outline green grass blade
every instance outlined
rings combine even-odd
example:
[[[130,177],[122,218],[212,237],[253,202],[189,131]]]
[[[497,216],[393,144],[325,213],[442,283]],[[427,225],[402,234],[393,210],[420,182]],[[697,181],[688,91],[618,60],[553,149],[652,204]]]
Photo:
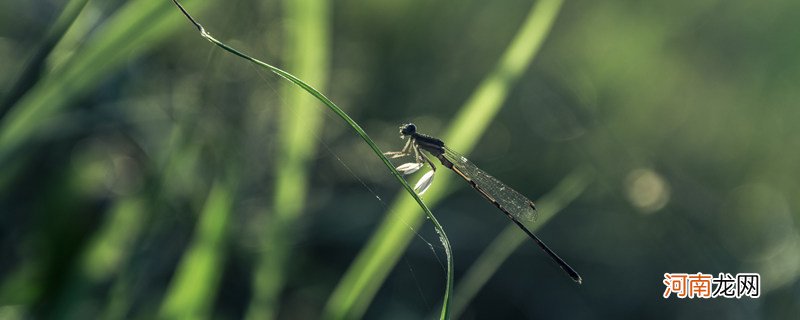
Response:
[[[119,276],[118,271],[127,264],[133,252],[132,248],[144,227],[145,221],[145,200],[141,197],[129,197],[118,200],[110,211],[108,218],[98,232],[94,234],[77,264],[75,272],[66,288],[59,295],[55,314],[71,317],[80,318],[81,307],[86,307],[85,302],[92,292],[115,276]]]
[[[11,107],[38,79],[44,67],[44,62],[55,46],[58,43],[75,20],[86,4],[88,0],[70,0],[64,7],[59,16],[48,31],[46,36],[25,66],[24,70],[13,87],[0,105],[0,118],[4,117],[6,113]]]
[[[79,51],[56,72],[47,74],[24,94],[0,122],[0,163],[5,163],[17,148],[53,129],[47,120],[82,95],[87,93],[103,79],[113,73],[132,57],[134,51],[140,55],[167,38],[177,27],[180,20],[169,7],[169,3],[165,1],[135,0],[128,2],[102,25]],[[207,5],[207,1],[191,1],[195,8]]]
[[[480,289],[499,268],[504,261],[522,244],[530,239],[515,225],[509,224],[484,251],[467,271],[455,289],[453,304],[453,315],[457,319]],[[582,193],[594,178],[594,171],[589,167],[581,167],[576,169],[566,177],[551,191],[536,201],[537,207],[540,215],[536,225],[529,229],[536,231],[549,221],[553,216],[562,210]]]
[[[160,318],[181,319],[194,319],[207,317],[212,309],[217,286],[220,278],[224,254],[225,240],[227,236],[227,228],[233,204],[235,193],[233,184],[220,182],[216,182],[212,187],[196,227],[195,236],[177,268],[175,274],[165,297],[159,316]]]
[[[251,319],[272,319],[277,314],[279,297],[284,284],[286,263],[290,256],[291,245],[294,240],[297,221],[302,213],[308,190],[309,162],[315,150],[315,136],[308,133],[318,131],[321,125],[321,111],[318,107],[319,102],[305,92],[297,90],[294,84],[282,81],[281,94],[283,102],[278,134],[279,147],[275,170],[275,190],[272,214],[266,227],[263,253],[258,259],[253,279],[253,292],[246,318]],[[285,0],[283,4],[286,34],[286,41],[283,55],[286,59],[286,67],[295,71],[310,83],[323,84],[327,82],[329,58],[328,42],[329,18],[328,0]]]
[[[441,225],[426,205],[419,197],[411,187],[394,167],[394,166],[375,143],[359,125],[341,109],[325,96],[317,90],[293,75],[281,69],[261,61],[243,53],[219,41],[206,32],[204,28],[191,17],[177,1],[173,1],[199,30],[202,36],[211,42],[227,51],[269,70],[274,73],[290,81],[300,87],[323,103],[332,111],[345,121],[368,145],[401,184],[404,188],[413,198],[416,203],[421,207],[433,224],[439,235],[445,249],[447,256],[447,275],[446,287],[444,297],[444,303],[441,313],[441,318],[449,318],[449,309],[453,278],[453,267],[452,252],[449,241]]]
[[[498,112],[510,89],[531,62],[549,31],[562,4],[562,0],[542,0],[534,5],[519,30],[494,69],[487,76],[462,107],[443,137],[451,148],[466,153],[472,150],[478,139]],[[361,317],[404,250],[408,245],[413,235],[411,228],[415,229],[423,222],[422,217],[407,198],[400,198],[390,206],[389,213],[381,225],[340,282],[328,301],[324,317],[335,319]],[[427,192],[425,197],[428,204],[433,205],[443,198],[451,188],[454,176],[445,174],[437,177],[437,181]],[[403,221],[408,224],[401,224],[396,221]]]

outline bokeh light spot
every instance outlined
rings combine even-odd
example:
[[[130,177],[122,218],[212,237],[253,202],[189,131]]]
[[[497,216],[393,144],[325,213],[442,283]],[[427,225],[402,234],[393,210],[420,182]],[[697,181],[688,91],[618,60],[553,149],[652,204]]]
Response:
[[[639,168],[630,172],[626,178],[625,184],[627,197],[631,204],[641,212],[647,214],[652,213],[659,210],[665,206],[669,200],[670,196],[670,189],[668,184],[661,175],[650,169],[643,169]]]

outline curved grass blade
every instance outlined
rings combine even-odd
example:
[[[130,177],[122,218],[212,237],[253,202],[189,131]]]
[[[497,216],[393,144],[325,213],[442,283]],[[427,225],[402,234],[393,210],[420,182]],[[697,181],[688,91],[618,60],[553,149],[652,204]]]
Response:
[[[441,318],[445,319],[449,318],[449,314],[453,279],[453,263],[451,246],[447,237],[441,225],[430,210],[414,191],[397,170],[395,170],[394,166],[375,143],[359,125],[340,108],[324,95],[314,88],[293,75],[281,69],[259,60],[239,51],[216,39],[207,32],[180,4],[177,0],[172,0],[175,4],[194,25],[205,39],[233,54],[247,60],[272,72],[290,81],[304,90],[316,98],[346,122],[369,146],[378,157],[382,160],[384,164],[423,210],[434,225],[436,230],[439,235],[445,249],[447,257],[447,278],[441,314]]]

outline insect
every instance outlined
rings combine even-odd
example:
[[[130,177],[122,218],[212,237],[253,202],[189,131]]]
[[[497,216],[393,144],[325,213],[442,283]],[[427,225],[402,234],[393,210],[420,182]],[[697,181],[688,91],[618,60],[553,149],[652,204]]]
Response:
[[[520,228],[554,261],[577,283],[582,283],[582,277],[539,238],[530,231],[521,221],[533,221],[537,218],[536,208],[533,202],[507,185],[480,169],[465,157],[449,149],[441,139],[417,132],[417,127],[412,123],[400,126],[401,138],[408,140],[404,147],[399,151],[384,153],[393,159],[408,156],[414,156],[415,162],[401,165],[396,169],[405,174],[410,174],[420,169],[426,162],[433,169],[424,175],[415,186],[415,190],[420,194],[424,193],[432,183],[436,165],[421,151],[424,151],[439,160],[442,166],[450,169],[467,182],[470,186],[501,211],[514,223]]]

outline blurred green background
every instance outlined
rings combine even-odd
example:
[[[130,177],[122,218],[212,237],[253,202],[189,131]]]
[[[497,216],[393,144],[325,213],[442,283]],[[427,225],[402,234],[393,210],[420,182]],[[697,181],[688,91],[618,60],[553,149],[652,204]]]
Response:
[[[450,237],[455,261],[454,316],[466,319],[507,318],[671,318],[786,319],[800,315],[800,202],[800,108],[800,30],[798,1],[480,1],[211,1],[187,0],[187,9],[218,39],[288,71],[319,89],[355,119],[385,152],[402,148],[397,126],[413,120],[424,133],[457,139],[452,145],[490,173],[539,203],[541,218],[529,226],[584,277],[583,286],[574,283],[488,203],[449,172],[441,170],[427,200]],[[157,318],[270,319],[342,318],[399,319],[438,317],[446,278],[444,249],[417,205],[402,206],[410,198],[354,131],[300,88],[204,41],[171,2],[165,0],[83,1],[1,1],[0,8],[0,255],[0,318]],[[760,299],[663,299],[663,273],[761,273]],[[513,42],[527,48],[528,54],[514,55]]]

